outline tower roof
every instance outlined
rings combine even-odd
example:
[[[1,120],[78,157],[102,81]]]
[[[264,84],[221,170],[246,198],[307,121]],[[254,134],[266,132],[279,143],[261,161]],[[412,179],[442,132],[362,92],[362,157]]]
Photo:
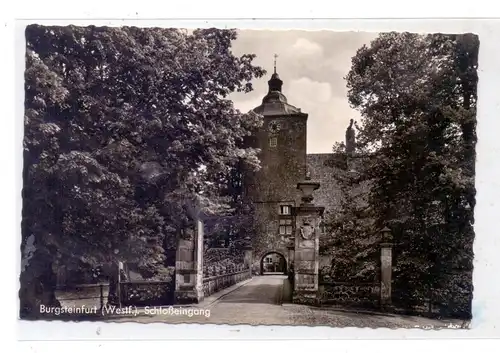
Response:
[[[254,112],[265,116],[270,116],[277,115],[281,116],[288,115],[308,115],[301,112],[300,108],[298,108],[290,104],[288,104],[286,96],[282,92],[283,81],[280,79],[279,75],[276,70],[276,61],[277,55],[275,55],[274,72],[268,82],[268,87],[269,87],[267,95],[263,99],[261,105],[253,109]]]

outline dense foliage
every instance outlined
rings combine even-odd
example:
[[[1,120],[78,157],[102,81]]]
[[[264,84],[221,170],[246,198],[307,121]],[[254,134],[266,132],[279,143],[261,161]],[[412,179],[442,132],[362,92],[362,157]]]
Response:
[[[475,204],[474,176],[476,132],[477,70],[479,41],[475,35],[421,35],[406,33],[383,33],[369,45],[361,48],[353,58],[351,70],[346,77],[349,101],[362,115],[358,130],[357,143],[358,152],[366,157],[365,162],[352,176],[350,183],[370,182],[371,187],[366,197],[367,204],[365,216],[372,220],[358,226],[356,232],[360,237],[369,240],[370,235],[387,225],[392,229],[394,240],[394,280],[393,295],[398,305],[413,308],[429,301],[435,302],[449,314],[470,315],[472,287],[473,212]],[[365,255],[370,260],[370,240],[356,246],[356,253]],[[355,220],[359,206],[344,207],[340,214]]]
[[[368,196],[367,192],[370,186],[368,182],[359,180],[360,174],[358,174],[365,166],[361,158],[348,159],[343,156],[345,147],[342,143],[334,148],[341,163],[335,170],[334,178],[339,188],[339,208],[326,219],[324,232],[330,236],[323,237],[320,246],[320,254],[333,258],[332,264],[321,270],[323,276],[327,276],[338,282],[373,282],[379,279],[378,275],[379,241],[378,232],[373,227],[371,208],[367,200]]]
[[[242,164],[249,168],[258,168],[257,150],[242,147],[243,138],[261,123],[259,116],[241,114],[227,97],[234,91],[250,92],[252,79],[264,75],[262,68],[251,65],[254,55],[233,56],[230,43],[237,38],[234,30],[203,29],[190,32],[174,29],[119,27],[47,27],[32,24],[26,28],[25,117],[23,211],[22,228],[23,269],[21,298],[26,300],[22,310],[35,306],[28,298],[36,297],[38,301],[54,301],[53,297],[42,299],[43,294],[55,286],[52,268],[63,265],[69,268],[77,268],[83,263],[94,265],[125,260],[160,268],[164,260],[163,249],[171,247],[197,212],[231,214],[234,203],[226,197],[232,171]],[[145,272],[154,273],[153,269],[147,267]]]
[[[252,234],[255,226],[254,207],[253,203],[245,195],[244,184],[245,174],[248,170],[248,165],[241,159],[230,171],[225,178],[226,186],[221,189],[221,196],[227,200],[227,204],[231,212],[213,217],[209,217],[205,219],[205,233],[207,236],[205,240],[205,244],[207,248],[229,248],[242,249],[248,242],[247,235]],[[248,145],[242,141],[239,148],[247,148]]]

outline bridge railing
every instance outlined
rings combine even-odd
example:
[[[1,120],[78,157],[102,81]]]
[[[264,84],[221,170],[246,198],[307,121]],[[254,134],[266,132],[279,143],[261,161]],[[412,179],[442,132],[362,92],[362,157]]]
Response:
[[[207,297],[224,289],[250,278],[251,276],[250,269],[242,264],[228,267],[222,267],[212,266],[208,267],[204,270],[203,287],[204,296]]]

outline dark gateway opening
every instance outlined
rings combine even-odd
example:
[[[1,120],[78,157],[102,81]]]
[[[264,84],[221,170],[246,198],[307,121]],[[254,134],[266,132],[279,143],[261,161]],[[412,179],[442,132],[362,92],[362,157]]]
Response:
[[[273,274],[287,274],[287,266],[285,257],[281,254],[276,252],[271,252],[266,254],[261,258],[260,267],[260,275]]]

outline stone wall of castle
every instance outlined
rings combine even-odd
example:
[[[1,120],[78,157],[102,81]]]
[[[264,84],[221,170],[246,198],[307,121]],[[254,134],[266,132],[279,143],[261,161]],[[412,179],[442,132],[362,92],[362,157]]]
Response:
[[[289,261],[287,247],[286,249],[287,242],[286,235],[279,235],[279,202],[263,202],[259,203],[255,203],[255,217],[258,229],[253,242],[254,248],[254,265],[259,267],[261,258],[270,252],[277,252],[284,256],[288,264]]]
[[[255,147],[260,149],[259,158],[261,162],[261,169],[251,175],[247,181],[247,195],[255,202],[275,202],[279,201],[297,203],[300,196],[296,188],[297,182],[305,178],[306,166],[306,151],[307,119],[301,116],[288,116],[284,117],[265,117],[263,126],[256,135]],[[273,131],[272,125],[279,126],[279,131]]]
[[[306,115],[280,117],[276,116],[265,117],[263,126],[256,135],[254,147],[261,149],[259,156],[261,163],[261,170],[246,177],[246,194],[253,202],[255,213],[254,217],[257,230],[253,237],[254,253],[254,263],[257,268],[263,255],[271,251],[276,251],[285,257],[288,262],[287,238],[293,234],[279,234],[279,221],[284,218],[280,214],[280,206],[288,206],[293,207],[298,205],[300,198],[300,194],[296,184],[305,178],[306,168],[306,151],[307,119]]]
[[[291,143],[279,151],[266,151],[265,145],[262,160],[263,169],[253,177],[255,184],[251,186],[249,192],[253,196],[255,211],[255,221],[259,230],[254,237],[254,264],[258,268],[261,257],[270,251],[275,251],[284,255],[288,263],[288,256],[286,247],[288,235],[279,235],[280,205],[290,205],[295,206],[299,205],[299,194],[296,188],[297,182],[304,179],[306,170],[310,173],[311,179],[320,183],[320,188],[314,192],[314,204],[325,207],[323,218],[327,221],[340,208],[342,195],[336,176],[350,170],[355,170],[361,159],[348,157],[344,154],[327,153],[323,154],[305,154],[303,149],[299,146],[293,146],[292,138],[280,140],[277,143]],[[354,194],[363,194],[369,190],[369,184],[366,183],[350,190]],[[328,266],[331,262],[331,258],[321,258],[319,267]],[[304,153],[306,160],[303,166],[300,158],[291,154],[296,152],[299,156]],[[322,233],[321,238],[332,236],[330,234]],[[262,136],[259,141],[267,141],[266,137]],[[301,172],[293,173],[294,168],[298,168]]]
[[[325,211],[323,217],[326,222],[340,209],[343,196],[337,178],[339,174],[352,173],[359,169],[360,165],[363,161],[364,157],[360,156],[348,156],[345,154],[329,153],[323,154],[307,154],[307,168],[311,175],[311,179],[320,183],[320,188],[314,192],[314,203],[319,206],[325,206]],[[369,192],[370,184],[366,182],[350,189],[349,193],[354,196],[360,196],[353,199],[361,205],[367,201],[362,198]],[[320,271],[323,268],[329,267],[334,259],[331,255],[324,255],[320,255],[319,264]],[[320,236],[320,247],[326,239],[333,235],[323,231]]]
[[[325,211],[324,218],[326,218],[336,211],[340,207],[342,195],[339,184],[336,178],[339,174],[349,172],[354,174],[366,158],[363,156],[352,156],[348,157],[344,154],[332,153],[324,154],[307,154],[307,167],[310,172],[312,180],[320,182],[320,188],[314,192],[314,203],[319,206],[325,206]],[[365,194],[369,191],[370,185],[368,181],[351,188],[349,192],[354,196],[359,196]],[[359,201],[362,201],[360,197]]]
[[[328,218],[340,205],[341,195],[338,183],[334,176],[342,171],[344,160],[343,156],[331,153],[326,153],[322,154],[307,154],[307,168],[311,175],[311,179],[320,183],[320,188],[313,193],[314,199],[313,201],[316,205],[325,207],[324,218]]]

